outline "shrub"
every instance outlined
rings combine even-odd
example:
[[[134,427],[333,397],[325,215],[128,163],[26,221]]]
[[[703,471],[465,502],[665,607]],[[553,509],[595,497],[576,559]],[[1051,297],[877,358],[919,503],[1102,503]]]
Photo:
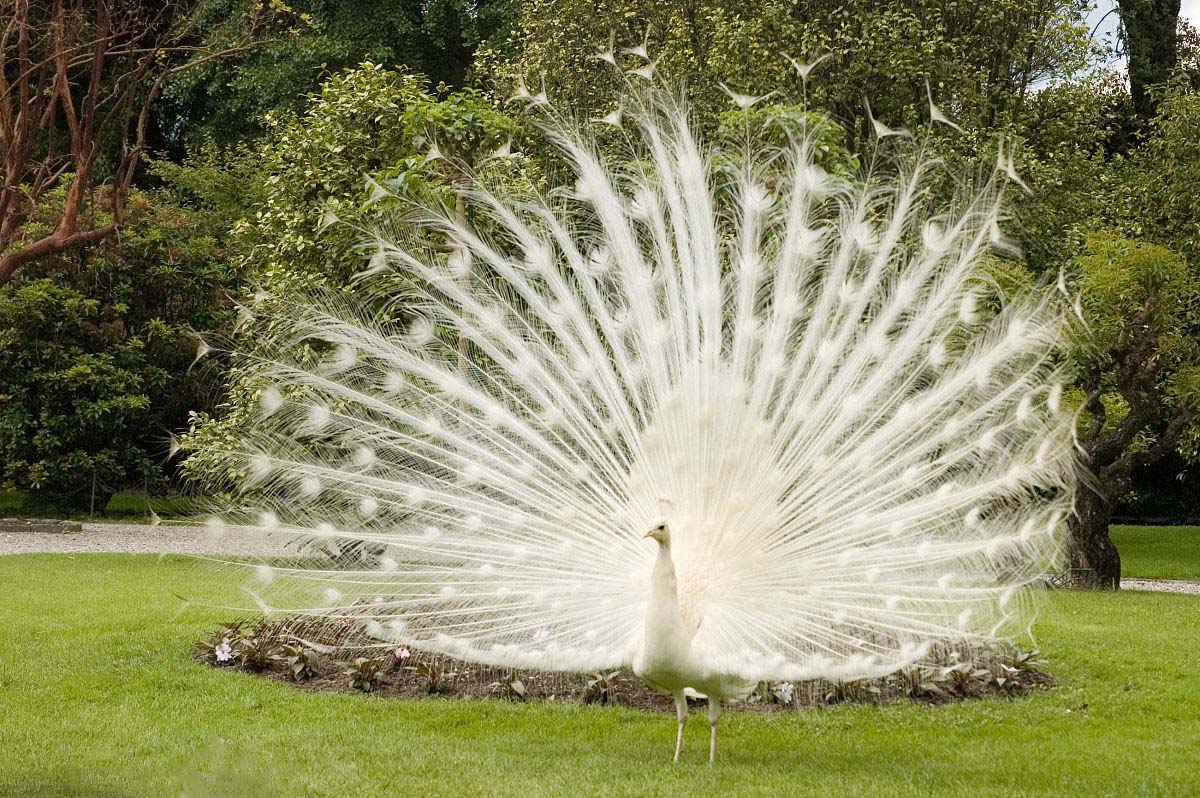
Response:
[[[596,674],[587,681],[584,694],[584,703],[595,703],[603,705],[616,703],[619,670],[605,674],[601,673]]]
[[[424,683],[425,692],[431,695],[446,692],[448,688],[447,680],[456,674],[446,672],[439,664],[424,660],[412,669],[419,680]]]
[[[222,329],[232,322],[233,312],[227,294],[235,281],[232,271],[221,262],[220,248],[206,232],[203,219],[164,203],[156,194],[136,193],[130,200],[127,232],[86,250],[29,264],[0,295],[0,481],[29,493],[35,501],[85,509],[92,503],[94,483],[96,509],[102,510],[113,493],[126,487],[160,490],[170,481],[161,464],[170,459],[170,434],[186,423],[188,410],[211,408],[219,397],[221,372],[216,364],[202,363],[193,369],[197,344],[192,330]]]

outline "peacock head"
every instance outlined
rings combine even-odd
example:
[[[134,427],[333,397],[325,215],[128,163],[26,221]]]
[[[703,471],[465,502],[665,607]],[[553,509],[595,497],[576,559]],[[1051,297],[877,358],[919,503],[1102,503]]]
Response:
[[[660,519],[655,521],[649,530],[645,533],[643,537],[653,539],[661,545],[665,545],[669,544],[670,538],[670,531],[668,525],[665,520]]]

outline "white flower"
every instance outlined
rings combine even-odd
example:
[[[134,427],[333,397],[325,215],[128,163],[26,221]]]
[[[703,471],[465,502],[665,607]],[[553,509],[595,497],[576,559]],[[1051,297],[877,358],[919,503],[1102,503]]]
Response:
[[[215,657],[218,662],[227,662],[233,659],[232,649],[230,644],[230,640],[227,636],[223,641],[214,648]]]
[[[395,659],[402,661],[407,659],[411,657],[411,651],[405,647],[399,647],[394,653]]]
[[[772,689],[772,693],[781,703],[786,704],[792,703],[794,692],[794,684],[790,682],[781,682],[774,685]]]

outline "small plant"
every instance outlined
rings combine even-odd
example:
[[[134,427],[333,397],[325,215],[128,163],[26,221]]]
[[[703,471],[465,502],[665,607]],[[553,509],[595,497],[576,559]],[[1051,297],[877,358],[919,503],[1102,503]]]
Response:
[[[343,673],[350,678],[350,688],[365,693],[371,693],[376,691],[378,687],[382,662],[377,658],[358,657],[352,661],[338,663],[343,669]]]
[[[758,683],[751,697],[752,701],[786,706],[792,704],[795,697],[795,684],[791,682],[777,682],[763,681]]]
[[[883,691],[877,682],[870,680],[860,679],[849,681],[835,681],[830,683],[829,689],[825,692],[824,700],[828,703],[866,702],[869,698],[877,700]]]
[[[991,660],[983,670],[981,675],[984,683],[1000,691],[1007,692],[1020,688],[1020,684],[1015,680],[1019,673],[1016,669],[998,660]]]
[[[274,660],[286,662],[290,679],[297,682],[303,681],[316,675],[318,671],[318,652],[298,642],[290,644],[284,644],[281,648],[281,653],[274,656]]]
[[[423,682],[426,693],[432,695],[445,692],[447,688],[446,681],[455,675],[445,671],[433,662],[423,661],[412,669],[418,678]]]
[[[977,694],[981,685],[991,674],[985,669],[975,667],[969,663],[963,662],[944,668],[942,672],[944,680],[951,691],[963,696],[971,696]]]
[[[1026,652],[1018,648],[1014,647],[1008,653],[1008,665],[1019,673],[1024,674],[1039,670],[1046,663],[1040,657],[1040,652],[1036,649]]]
[[[619,671],[614,671],[606,675],[601,673],[594,675],[587,683],[584,694],[584,703],[596,703],[602,705],[607,705],[616,703],[617,680],[619,676]]]
[[[945,692],[936,682],[934,672],[930,669],[918,666],[913,666],[896,673],[896,682],[901,694],[913,699],[929,698],[941,695]]]
[[[246,669],[255,672],[264,670],[273,659],[274,641],[270,636],[255,634],[255,635],[241,638],[238,642],[238,655],[241,666]]]
[[[489,689],[494,693],[503,694],[508,700],[517,701],[524,701],[526,697],[526,689],[516,670],[514,669],[508,673],[505,677],[489,684]]]
[[[205,658],[218,665],[234,665],[239,655],[239,648],[242,638],[241,627],[243,622],[236,622],[225,626],[213,633],[208,639],[197,641],[196,647]]]

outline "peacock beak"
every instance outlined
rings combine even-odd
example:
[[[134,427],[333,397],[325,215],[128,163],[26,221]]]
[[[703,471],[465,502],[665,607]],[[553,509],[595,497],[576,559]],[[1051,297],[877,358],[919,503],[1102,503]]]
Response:
[[[655,531],[654,529],[650,529],[643,535],[643,539],[652,538],[654,537]]]

